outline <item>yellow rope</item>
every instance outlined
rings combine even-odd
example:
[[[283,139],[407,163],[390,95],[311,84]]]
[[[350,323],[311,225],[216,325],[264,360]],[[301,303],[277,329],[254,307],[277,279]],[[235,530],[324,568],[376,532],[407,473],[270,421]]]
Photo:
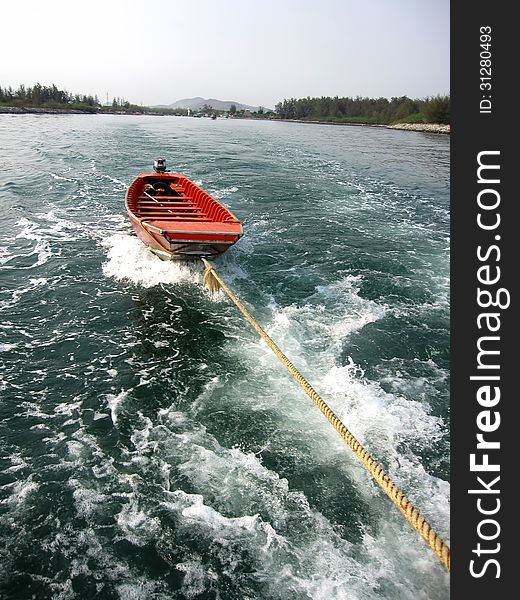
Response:
[[[213,266],[206,259],[201,258],[206,268],[203,281],[212,291],[222,288],[249,322],[279,359],[306,393],[313,401],[370,473],[382,489],[434,552],[449,571],[450,567],[450,549],[424,517],[379,465],[376,461],[352,434],[296,368],[227,286],[216,272]]]

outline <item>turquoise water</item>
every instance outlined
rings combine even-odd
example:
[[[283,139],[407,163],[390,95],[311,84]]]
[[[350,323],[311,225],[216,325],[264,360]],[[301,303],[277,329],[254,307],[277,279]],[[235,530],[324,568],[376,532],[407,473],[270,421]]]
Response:
[[[449,538],[449,138],[377,128],[165,117],[0,115],[0,598],[199,599],[448,599],[448,578],[435,556],[370,479],[351,452],[223,294],[213,295],[201,288],[202,271],[197,265],[161,262],[133,235],[124,211],[125,186],[159,156],[215,196],[244,222],[245,237],[216,262],[218,271],[322,396],[378,459],[443,536]]]

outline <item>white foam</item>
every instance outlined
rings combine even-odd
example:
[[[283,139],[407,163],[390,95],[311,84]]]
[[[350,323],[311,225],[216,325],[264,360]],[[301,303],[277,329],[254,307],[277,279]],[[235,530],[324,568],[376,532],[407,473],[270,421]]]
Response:
[[[41,277],[43,278],[30,278],[29,281],[32,286],[36,287],[40,286],[44,286],[48,284],[48,280],[49,279]]]
[[[113,394],[109,394],[105,397],[109,408],[111,412],[111,416],[113,424],[117,425],[118,416],[121,409],[121,405],[128,396],[131,391],[131,389],[127,390],[123,390],[117,395]]]
[[[99,534],[98,527],[90,525],[74,530],[68,526],[61,527],[52,539],[44,540],[41,547],[48,552],[56,553],[66,558],[66,581],[60,582],[55,580],[51,581],[49,586],[53,597],[57,600],[72,600],[78,597],[72,586],[72,581],[78,576],[84,576],[91,580],[104,582],[97,590],[113,586],[121,600],[147,600],[151,598],[158,600],[168,600],[172,597],[167,592],[167,586],[164,581],[153,580],[150,576],[137,575],[133,568],[128,565],[126,561],[116,554],[110,544],[105,544],[104,536]],[[88,523],[91,514],[85,516]]]
[[[155,340],[154,342],[153,340],[153,344],[156,348],[167,347],[171,344],[168,341],[164,340]],[[174,357],[169,357],[172,358]]]
[[[108,418],[108,415],[104,413],[100,413],[96,411],[95,413],[94,411],[93,421],[97,421],[103,419]]]
[[[50,172],[49,173],[49,174],[53,179],[63,181],[74,182],[75,180],[73,179],[58,175],[54,173]]]
[[[75,462],[80,462],[82,458],[86,455],[86,450],[83,444],[77,441],[73,440],[68,440],[66,444],[69,456]],[[61,435],[64,439],[64,435],[61,431]],[[52,441],[52,438],[48,438],[48,441]]]
[[[35,254],[37,255],[37,259],[35,263],[26,268],[33,268],[45,264],[52,255],[52,251],[49,241],[44,236],[37,225],[25,218],[23,218],[18,221],[17,225],[21,227],[21,231],[15,236],[15,239],[25,239],[37,242],[36,243],[32,250],[27,255],[17,255],[20,256],[30,256]]]
[[[153,581],[147,580],[143,577],[139,578],[131,577],[128,578],[134,581],[117,585],[116,587],[120,600],[149,600],[152,598],[159,600],[168,600],[172,597],[167,594],[160,594],[159,596],[158,589],[159,585]]]
[[[222,508],[218,510],[205,502],[203,496],[176,490],[162,506],[178,514],[180,531],[187,529],[192,536],[195,531],[218,549],[218,555],[228,576],[235,577],[241,568],[241,553],[246,552],[257,582],[261,582],[267,596],[284,597],[309,597],[323,600],[344,598],[347,589],[352,600],[370,598],[370,590],[378,584],[372,579],[373,565],[358,562],[352,557],[353,546],[339,537],[324,517],[311,509],[304,495],[300,492],[290,491],[286,480],[265,468],[255,455],[242,453],[239,449],[225,450],[205,435],[201,440],[202,431],[179,436],[183,445],[176,448],[189,458],[182,466],[182,471],[196,489],[205,489]],[[197,589],[208,584],[207,574],[198,562],[189,561],[176,567],[193,574],[192,582]],[[222,513],[224,509],[234,512],[247,510],[247,506],[258,506],[266,516],[246,514],[230,517]],[[213,448],[201,448],[200,442],[210,443]],[[298,523],[294,532],[288,523]],[[286,530],[283,536],[277,528]]]
[[[316,358],[325,362],[335,361],[343,343],[348,335],[361,329],[368,324],[383,318],[388,311],[389,307],[361,297],[359,293],[362,277],[348,275],[342,279],[327,286],[318,286],[315,293],[311,298],[312,303],[301,305],[291,305],[280,308],[271,301],[270,305],[273,315],[271,323],[266,327],[268,333],[278,340],[283,348],[291,351],[302,360],[308,353],[305,347],[313,347],[312,359],[313,365]],[[314,354],[318,348],[320,353]]]
[[[130,503],[124,505],[117,517],[117,525],[123,533],[123,537],[135,545],[142,546],[146,544],[152,539],[158,537],[161,531],[161,527],[159,519],[155,517],[151,517],[137,507],[135,504]]]
[[[89,229],[84,227],[83,224],[60,217],[55,210],[51,210],[40,216],[47,224],[32,221],[24,217],[18,220],[16,224],[21,230],[14,236],[14,239],[23,239],[35,242],[34,246],[28,253],[22,254],[13,254],[8,257],[5,262],[7,262],[15,258],[36,255],[37,259],[34,264],[22,268],[31,269],[43,265],[54,255],[59,256],[61,251],[59,246],[50,244],[54,240],[74,240],[85,235],[89,235]]]
[[[98,511],[102,511],[107,499],[106,495],[94,489],[85,487],[76,479],[70,479],[68,482],[69,486],[73,489],[73,496],[75,505],[78,515],[89,518]]]
[[[195,266],[189,266],[178,261],[163,261],[156,256],[136,237],[123,234],[116,234],[105,240],[102,244],[108,249],[107,260],[103,265],[103,273],[107,276],[121,281],[125,280],[146,288],[157,286],[161,284],[177,284],[186,282],[197,283],[201,282],[201,271]]]
[[[205,569],[199,557],[175,564],[175,568],[185,574],[182,585],[182,592],[185,597],[190,598],[194,598],[204,592],[210,580],[216,581],[218,578],[217,574],[210,569]]]
[[[6,468],[4,472],[13,473],[23,469],[28,466],[28,464],[19,452],[9,457],[13,466]]]
[[[18,347],[20,345],[16,343],[1,343],[0,346],[0,352],[8,352]]]
[[[74,414],[78,414],[78,410],[80,409],[81,405],[81,400],[75,397],[72,402],[66,402],[58,404],[54,407],[54,414],[65,415],[70,416]]]
[[[232,187],[223,188],[212,192],[212,196],[217,199],[221,199],[226,197],[233,193],[237,192],[238,191],[238,187],[234,186],[230,186]]]
[[[259,523],[259,519],[258,515],[232,518],[225,517],[213,508],[204,504],[203,496],[195,494],[188,494],[179,489],[171,495],[179,501],[172,504],[166,503],[167,506],[178,508],[181,507],[181,513],[185,518],[214,529],[230,529],[235,531],[242,530],[252,532]]]
[[[117,184],[123,188],[123,189],[127,189],[128,187],[126,183],[120,180],[109,175],[105,175],[102,175],[102,177]]]
[[[13,508],[20,509],[27,501],[30,496],[39,489],[39,484],[33,481],[32,480],[32,474],[26,479],[17,481],[11,485],[11,494],[7,499],[7,503]]]

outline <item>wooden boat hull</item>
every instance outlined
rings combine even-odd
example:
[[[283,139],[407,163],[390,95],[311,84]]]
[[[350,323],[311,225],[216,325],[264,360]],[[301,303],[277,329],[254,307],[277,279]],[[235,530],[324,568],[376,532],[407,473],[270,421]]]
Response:
[[[167,173],[141,173],[130,186],[126,195],[126,208],[136,235],[162,259],[211,257],[221,254],[238,241],[243,234],[243,229],[239,220],[226,208],[215,199],[183,175]]]

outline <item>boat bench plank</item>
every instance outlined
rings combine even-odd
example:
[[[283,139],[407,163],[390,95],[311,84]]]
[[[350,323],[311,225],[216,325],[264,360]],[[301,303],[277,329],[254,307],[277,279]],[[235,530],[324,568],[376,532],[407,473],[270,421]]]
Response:
[[[159,221],[161,222],[165,221],[182,222],[190,222],[194,223],[205,222],[212,222],[212,219],[208,218],[203,218],[181,217],[172,216],[150,217],[147,216],[143,218],[142,217],[141,222]]]
[[[187,211],[202,211],[202,209],[194,205],[190,206],[174,206],[170,207],[164,206],[157,206],[150,205],[146,206],[139,206],[137,211],[152,211],[161,212],[180,211],[178,210]]]
[[[201,208],[195,205],[187,206],[155,206],[150,205],[146,206],[138,206],[137,212],[150,211],[163,212],[180,211],[178,210],[187,211],[192,211],[203,212]]]
[[[139,207],[146,207],[150,206],[159,207],[184,207],[199,206],[194,202],[165,202],[139,201],[137,205]]]
[[[192,216],[195,218],[204,217],[208,217],[208,215],[199,211],[166,211],[162,212],[154,211],[140,211],[138,214],[143,217],[156,216],[166,216],[170,215],[175,216]]]
[[[178,199],[187,200],[193,200],[193,198],[188,196],[178,195],[160,195],[156,196],[152,195],[141,195],[137,198],[140,200],[150,200],[150,198],[153,198],[159,200],[157,201],[166,200]]]
[[[159,220],[163,218],[187,218],[191,220],[197,220],[209,218],[206,214],[181,213],[171,213],[141,213],[138,217],[142,219],[143,218]]]
[[[174,209],[170,210],[166,209],[162,210],[160,209],[156,209],[149,207],[151,208],[146,208],[138,211],[138,214],[147,214],[145,215],[154,214],[160,214],[158,215],[167,214],[198,214],[204,216],[209,216],[201,210],[196,208],[178,209]]]
[[[151,212],[144,213],[140,213],[139,218],[150,218],[158,219],[174,217],[178,217],[189,218],[193,220],[198,220],[202,218],[207,218],[209,219],[208,215],[199,213],[179,213],[171,211],[172,212],[150,213]]]
[[[171,215],[179,217],[183,217],[189,215],[195,217],[207,217],[208,215],[204,213],[199,210],[168,210],[162,211],[146,210],[142,210],[137,213],[143,217],[159,216],[163,215],[166,216]]]

